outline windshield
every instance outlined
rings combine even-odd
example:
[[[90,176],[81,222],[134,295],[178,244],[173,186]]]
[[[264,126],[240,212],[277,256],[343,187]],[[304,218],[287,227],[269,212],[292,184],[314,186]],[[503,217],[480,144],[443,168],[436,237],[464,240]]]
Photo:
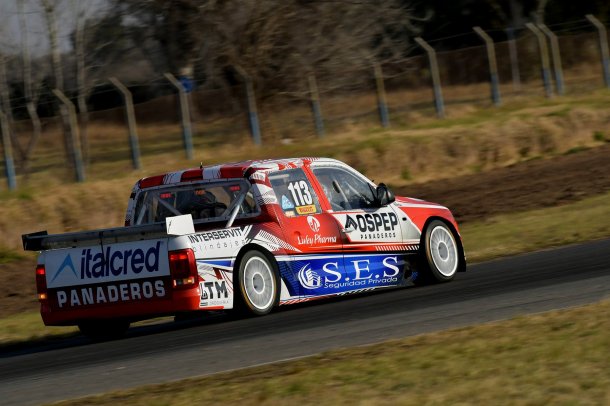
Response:
[[[256,214],[258,210],[250,189],[250,185],[245,179],[219,182],[182,185],[178,186],[167,186],[155,189],[144,190],[138,195],[134,216],[134,225],[162,222],[168,217],[188,214],[192,215],[194,222],[203,222],[228,219],[236,205],[240,205],[237,218]]]

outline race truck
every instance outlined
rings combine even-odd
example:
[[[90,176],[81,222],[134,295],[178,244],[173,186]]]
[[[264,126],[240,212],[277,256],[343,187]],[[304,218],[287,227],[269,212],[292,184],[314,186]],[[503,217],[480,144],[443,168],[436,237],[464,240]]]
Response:
[[[385,184],[376,185],[356,170],[337,160],[325,158],[296,158],[239,162],[184,170],[141,179],[135,185],[129,198],[124,227],[50,235],[46,231],[23,235],[24,250],[40,251],[36,273],[36,283],[42,318],[46,325],[77,325],[84,334],[91,336],[110,336],[124,334],[131,322],[160,316],[229,309],[254,315],[265,315],[275,307],[339,295],[407,285],[451,281],[457,272],[466,271],[466,261],[457,223],[447,207],[413,198],[396,197]]]

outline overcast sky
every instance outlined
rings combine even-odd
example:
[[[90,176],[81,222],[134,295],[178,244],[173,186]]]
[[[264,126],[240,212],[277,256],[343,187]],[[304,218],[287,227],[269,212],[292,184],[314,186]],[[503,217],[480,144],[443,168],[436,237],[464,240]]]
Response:
[[[60,46],[65,52],[71,48],[70,35],[75,26],[76,16],[84,11],[86,16],[91,16],[100,12],[107,3],[106,0],[50,0],[56,4],[56,15]],[[18,2],[22,0],[0,0],[0,51],[8,53],[20,53],[22,35],[20,27]],[[49,45],[47,28],[42,7],[39,0],[23,0],[25,13],[27,22],[28,40],[32,54],[39,55],[47,52]]]

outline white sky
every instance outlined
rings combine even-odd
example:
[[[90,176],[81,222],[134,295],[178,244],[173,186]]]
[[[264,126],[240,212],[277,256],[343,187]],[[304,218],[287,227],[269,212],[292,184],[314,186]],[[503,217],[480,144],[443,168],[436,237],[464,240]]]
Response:
[[[70,35],[74,29],[78,14],[83,13],[88,17],[100,12],[107,4],[107,0],[51,0],[56,6],[56,17],[60,46],[65,52],[71,48]],[[17,3],[23,0],[0,0],[0,51],[7,53],[21,53],[21,33],[18,8]],[[44,13],[39,0],[24,0],[24,11],[27,21],[28,40],[32,55],[39,55],[47,52],[49,46],[47,26],[44,17]]]

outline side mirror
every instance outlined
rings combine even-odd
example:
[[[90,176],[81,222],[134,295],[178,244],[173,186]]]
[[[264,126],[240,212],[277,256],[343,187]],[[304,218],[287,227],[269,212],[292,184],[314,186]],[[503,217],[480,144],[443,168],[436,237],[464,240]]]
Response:
[[[377,187],[375,191],[377,203],[378,203],[380,207],[386,206],[390,204],[395,201],[395,195],[384,183],[380,183]]]

